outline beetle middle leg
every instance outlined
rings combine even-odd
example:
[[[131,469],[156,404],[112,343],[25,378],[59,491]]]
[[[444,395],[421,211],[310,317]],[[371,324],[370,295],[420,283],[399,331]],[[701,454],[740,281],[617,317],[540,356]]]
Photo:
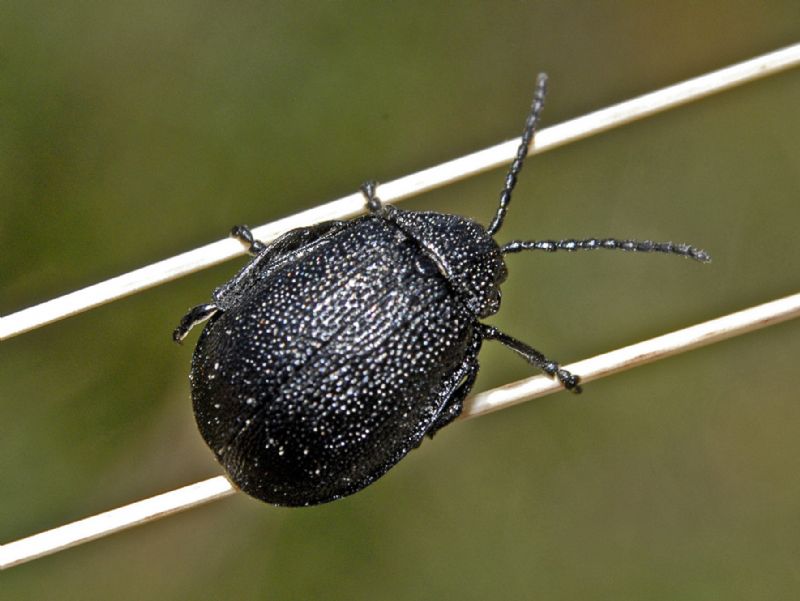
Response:
[[[482,340],[481,334],[476,331],[466,356],[461,366],[453,373],[449,382],[442,394],[444,398],[443,404],[439,414],[429,428],[426,434],[431,439],[442,428],[450,423],[461,414],[463,407],[463,402],[473,387],[479,370],[478,355]]]
[[[458,417],[462,413],[463,407],[463,403],[473,386],[477,376],[479,366],[476,360],[471,360],[466,371],[459,380],[460,384],[451,393],[440,413],[425,434],[431,439],[442,428],[450,423]]]
[[[537,367],[549,375],[558,379],[565,388],[575,393],[580,393],[582,390],[579,377],[560,367],[558,363],[547,358],[541,353],[523,342],[516,339],[492,326],[479,324],[481,334],[484,339],[497,340],[526,359],[529,363]]]

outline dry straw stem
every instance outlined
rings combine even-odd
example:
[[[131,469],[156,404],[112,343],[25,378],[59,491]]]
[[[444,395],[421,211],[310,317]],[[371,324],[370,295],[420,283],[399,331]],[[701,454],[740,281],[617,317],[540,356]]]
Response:
[[[800,43],[745,62],[639,97],[544,130],[538,134],[531,152],[541,152],[800,64]],[[223,475],[197,483],[0,546],[0,570],[231,494],[236,490]],[[0,321],[0,340],[4,339],[215,264],[242,253],[241,244],[231,240],[223,240],[7,316]],[[589,381],[665,357],[800,316],[800,292],[793,295],[579,362],[564,367]],[[382,185],[379,193],[387,202],[395,201],[510,162],[520,140],[513,140]],[[545,376],[537,376],[475,395],[465,402],[464,418],[481,415],[559,390],[561,386]],[[263,240],[271,240],[286,230],[327,219],[342,219],[362,212],[364,202],[358,193],[255,229],[254,233]]]
[[[529,154],[541,153],[578,140],[787,69],[800,64],[800,43],[635,98],[537,132]],[[242,245],[235,240],[225,239],[130,272],[0,318],[0,341],[92,308],[204,269],[245,253]],[[379,195],[384,202],[396,202],[424,192],[509,163],[515,154],[521,139],[517,138],[387,183],[378,188]],[[328,220],[348,218],[364,212],[364,199],[359,192],[256,228],[252,231],[258,239],[268,242],[288,230]]]
[[[124,529],[151,521],[234,493],[236,489],[224,475],[212,478],[0,546],[0,569],[11,567]],[[566,366],[571,372],[580,374],[584,381],[589,381],[682,352],[800,316],[800,292],[793,295],[632,345]],[[474,395],[466,401],[462,418],[476,417],[563,389],[560,384],[545,376],[536,376]]]

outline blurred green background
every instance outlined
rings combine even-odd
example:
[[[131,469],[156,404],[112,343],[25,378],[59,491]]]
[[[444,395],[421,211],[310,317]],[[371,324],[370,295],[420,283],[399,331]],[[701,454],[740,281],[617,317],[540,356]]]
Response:
[[[461,3],[101,2],[0,2],[0,312],[5,314],[223,237],[233,223],[259,225],[351,192],[366,178],[391,179],[518,135],[538,70],[552,76],[546,125],[796,42],[800,36],[800,5],[796,0],[757,2],[471,2]],[[306,510],[274,509],[240,495],[0,573],[0,599],[530,599],[774,599],[800,596],[800,405],[796,388],[800,323],[790,322],[590,384],[582,398],[563,393],[448,428],[368,489],[348,499]],[[800,72],[788,72],[535,158],[528,163],[501,239],[612,236],[692,241],[713,253],[708,267],[673,258],[604,254],[511,256],[502,312],[490,321],[566,363],[794,292],[800,288],[800,116]],[[192,345],[172,345],[169,333],[188,307],[203,301],[244,262],[238,260],[9,340],[0,347],[0,541],[7,541],[220,473],[192,422],[187,378]],[[462,213],[487,223],[503,178],[499,170],[404,203],[404,207]],[[500,346],[485,344],[478,391],[533,372]]]

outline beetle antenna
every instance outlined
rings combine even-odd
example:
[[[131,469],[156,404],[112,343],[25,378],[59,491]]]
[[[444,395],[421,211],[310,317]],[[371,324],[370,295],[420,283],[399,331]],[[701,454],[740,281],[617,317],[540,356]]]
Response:
[[[499,198],[499,206],[495,215],[487,229],[488,235],[493,236],[501,227],[507,212],[513,190],[517,182],[517,178],[522,168],[524,159],[527,155],[543,110],[547,87],[548,76],[544,73],[540,73],[537,78],[536,87],[530,111],[526,120],[519,147],[505,179],[505,184]]]
[[[548,252],[554,252],[560,250],[569,251],[605,249],[635,252],[654,252],[681,255],[704,263],[711,262],[711,257],[707,252],[691,245],[668,242],[656,242],[648,240],[622,240],[610,238],[606,239],[591,238],[582,240],[569,239],[556,241],[552,240],[512,241],[502,246],[500,251],[504,254],[515,253],[528,250],[540,250]]]

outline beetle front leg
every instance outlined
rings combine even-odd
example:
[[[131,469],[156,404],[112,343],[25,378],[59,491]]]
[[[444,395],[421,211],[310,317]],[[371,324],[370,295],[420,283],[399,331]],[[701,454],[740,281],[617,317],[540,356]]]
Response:
[[[173,332],[172,336],[174,341],[180,344],[194,326],[205,321],[221,310],[216,304],[210,303],[197,306],[191,309],[187,313],[181,320],[178,326]]]
[[[484,339],[497,340],[526,359],[529,363],[537,367],[552,377],[557,378],[567,390],[577,393],[583,392],[580,383],[580,377],[573,374],[567,370],[562,369],[558,363],[547,358],[541,353],[523,342],[508,335],[494,327],[479,323],[480,330]]]

